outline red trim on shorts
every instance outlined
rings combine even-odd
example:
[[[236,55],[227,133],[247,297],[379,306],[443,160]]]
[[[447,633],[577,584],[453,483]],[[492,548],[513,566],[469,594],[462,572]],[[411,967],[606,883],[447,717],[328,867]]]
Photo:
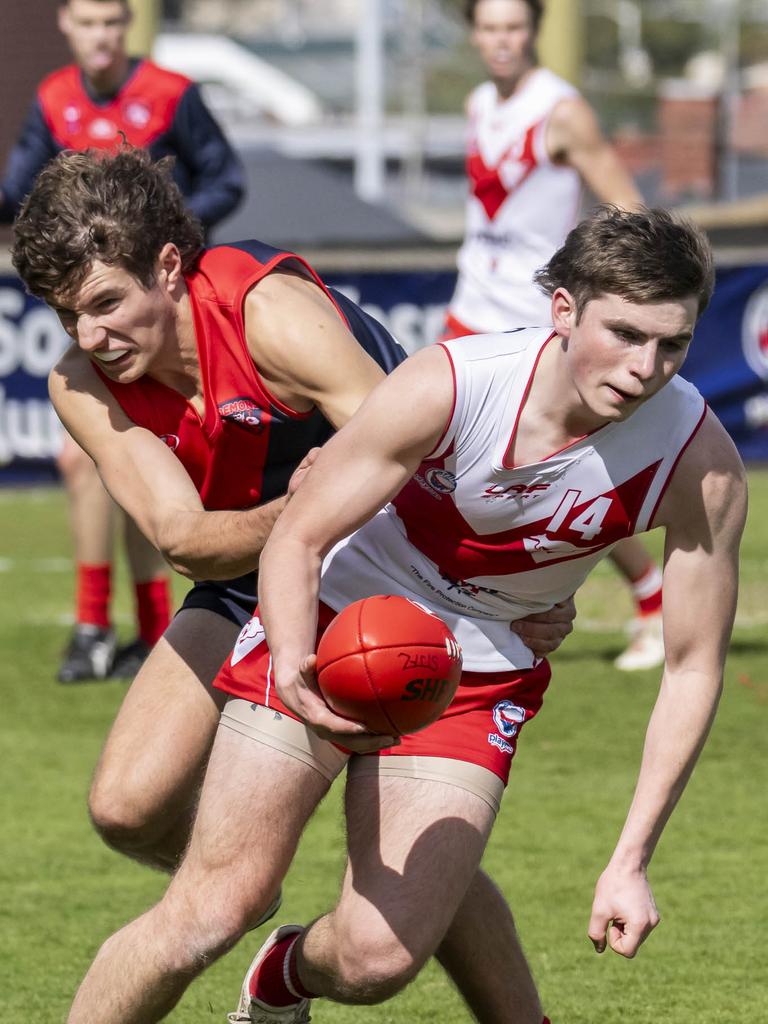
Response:
[[[443,330],[438,341],[444,342],[453,340],[457,338],[475,335],[481,332],[468,327],[447,311],[445,318]]]
[[[419,732],[403,736],[399,745],[370,755],[386,757],[409,756],[445,757],[478,765],[491,771],[506,784],[521,728],[539,712],[551,673],[548,662],[543,659],[535,668],[528,670],[511,669],[503,672],[465,672],[452,703],[438,720]],[[274,691],[271,678],[271,655],[262,631],[248,624],[240,634],[232,656],[238,659],[233,665],[231,657],[222,667],[214,683],[216,688],[252,703],[264,705],[298,721],[297,716],[284,705]],[[318,640],[336,614],[322,603],[319,608]]]

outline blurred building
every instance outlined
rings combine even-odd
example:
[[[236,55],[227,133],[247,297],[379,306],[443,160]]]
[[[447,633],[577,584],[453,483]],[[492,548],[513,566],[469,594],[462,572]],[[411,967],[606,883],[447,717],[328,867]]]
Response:
[[[3,26],[0,35],[0,96],[2,96],[3,110],[0,120],[0,166],[4,165],[6,156],[16,139],[38,83],[43,76],[69,59],[67,46],[56,25],[55,9],[50,0],[3,0]],[[10,228],[0,226],[0,247],[10,239]]]

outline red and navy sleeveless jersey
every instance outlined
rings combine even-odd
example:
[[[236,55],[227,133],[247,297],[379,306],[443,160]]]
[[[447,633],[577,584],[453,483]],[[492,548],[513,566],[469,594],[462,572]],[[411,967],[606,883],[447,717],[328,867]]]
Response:
[[[132,73],[115,95],[105,102],[96,102],[84,88],[81,69],[75,64],[57,70],[45,78],[38,89],[38,98],[44,118],[58,147],[80,151],[93,148],[111,149],[120,144],[120,132],[124,133],[132,145],[147,148],[172,125],[179,103],[192,82],[184,76],[161,68],[149,61],[138,62]]]
[[[1,187],[5,197],[1,220],[13,215],[42,168],[62,150],[113,149],[121,144],[123,134],[130,145],[148,149],[154,160],[170,155],[175,158],[173,174],[190,210],[209,228],[235,208],[245,188],[242,167],[223,133],[203,102],[197,86],[185,76],[166,70],[147,60],[133,60],[127,78],[112,96],[96,96],[90,91],[79,67],[73,64],[51,73],[40,85],[17,142],[9,156]]]
[[[191,476],[206,509],[241,509],[257,505],[285,493],[291,473],[311,447],[323,444],[333,429],[317,409],[304,414],[291,409],[270,393],[248,351],[242,306],[249,290],[279,265],[304,273],[327,293],[356,339],[387,373],[406,357],[404,351],[380,324],[345,297],[327,288],[309,265],[299,257],[252,240],[207,249],[186,279],[192,308],[205,404],[202,420],[181,394],[146,376],[130,384],[119,384],[100,374],[128,416],[139,425],[152,431],[173,450]]]

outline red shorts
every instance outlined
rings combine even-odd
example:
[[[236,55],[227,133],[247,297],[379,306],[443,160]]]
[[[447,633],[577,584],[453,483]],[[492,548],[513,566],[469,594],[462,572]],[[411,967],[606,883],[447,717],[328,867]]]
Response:
[[[416,733],[403,736],[398,746],[377,752],[377,756],[439,757],[468,762],[489,769],[506,784],[520,729],[540,710],[551,673],[545,658],[534,669],[492,673],[464,672],[452,703],[437,721]],[[274,688],[270,654],[258,616],[258,607],[255,616],[240,634],[232,656],[221,669],[215,682],[217,688],[254,704],[266,706],[292,718],[298,718],[280,700]],[[318,640],[336,613],[321,603],[319,613]]]
[[[439,340],[443,342],[480,333],[482,333],[466,326],[449,312],[446,314],[442,333]]]

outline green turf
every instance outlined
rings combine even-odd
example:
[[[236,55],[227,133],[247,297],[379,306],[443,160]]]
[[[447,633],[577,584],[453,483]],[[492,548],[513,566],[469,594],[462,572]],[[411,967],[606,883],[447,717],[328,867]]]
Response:
[[[547,1007],[555,1024],[723,1024],[768,1020],[764,941],[768,908],[765,843],[768,727],[768,584],[768,472],[752,472],[752,510],[744,546],[742,595],[721,711],[705,753],[657,852],[651,875],[663,922],[634,961],[593,953],[585,934],[593,884],[613,846],[632,791],[645,724],[657,684],[658,672],[618,675],[609,660],[620,648],[627,597],[607,566],[599,568],[579,598],[581,626],[558,656],[544,712],[525,732],[504,807],[485,861],[511,901]],[[62,493],[47,491],[0,491],[0,677],[2,690],[0,832],[0,989],[3,993],[2,1024],[63,1022],[71,994],[102,939],[161,895],[163,878],[108,851],[89,830],[84,798],[99,746],[125,687],[117,682],[65,688],[53,683],[53,672],[66,635],[71,585]],[[316,816],[287,881],[282,921],[303,921],[329,906],[336,891],[342,855],[338,799],[330,798]],[[470,1018],[438,970],[431,965],[404,994],[382,1007],[355,1009],[318,1003],[313,1016],[320,1022],[465,1022]],[[235,1001],[242,973],[259,941],[253,936],[196,982],[170,1019],[178,1024],[222,1020]],[[126,639],[129,631],[128,600],[120,589],[119,622]]]

